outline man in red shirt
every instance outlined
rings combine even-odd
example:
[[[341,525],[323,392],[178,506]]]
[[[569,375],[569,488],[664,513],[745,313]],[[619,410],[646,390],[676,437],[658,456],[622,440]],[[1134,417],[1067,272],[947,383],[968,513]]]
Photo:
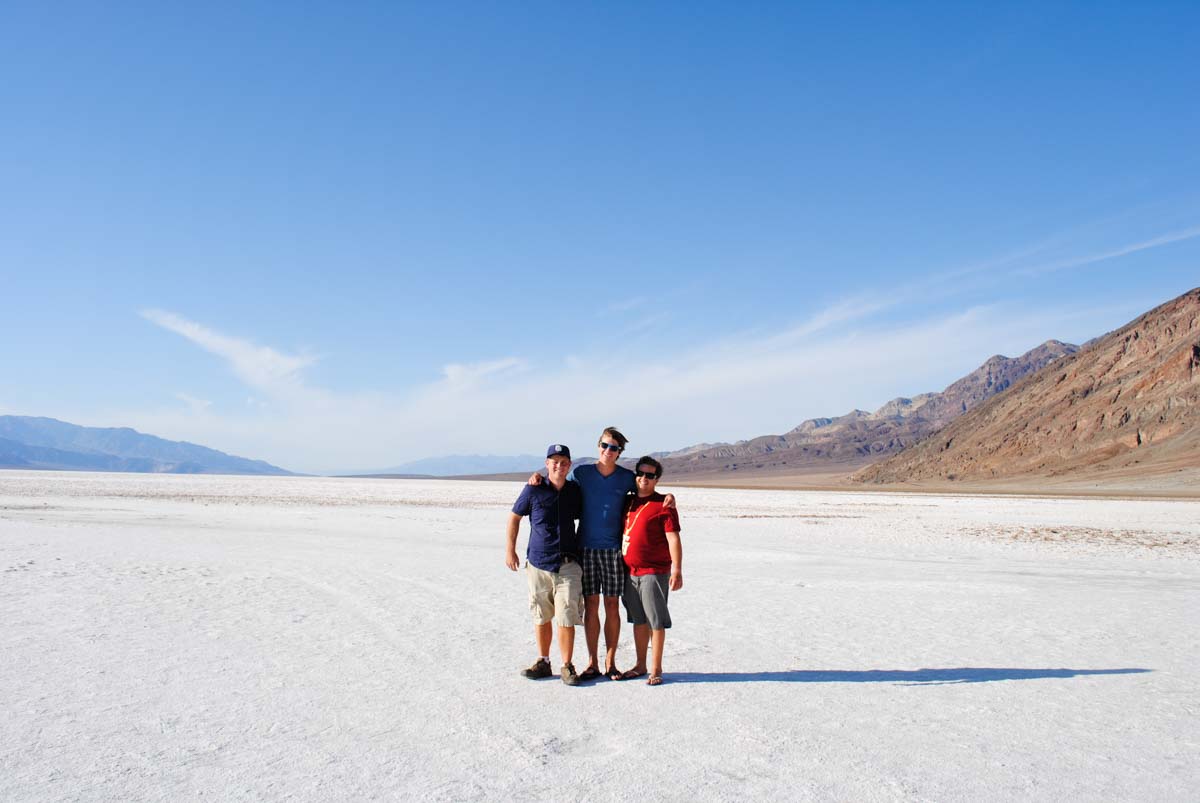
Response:
[[[662,684],[662,658],[666,629],[672,625],[667,605],[668,592],[682,589],[682,552],[678,511],[664,506],[665,497],[654,490],[662,473],[662,464],[647,455],[637,461],[635,475],[637,496],[631,497],[626,507],[622,553],[629,570],[623,596],[628,620],[633,626],[637,662],[635,666],[622,675],[622,679],[633,679],[647,674],[647,647],[651,650],[648,684],[654,686]]]

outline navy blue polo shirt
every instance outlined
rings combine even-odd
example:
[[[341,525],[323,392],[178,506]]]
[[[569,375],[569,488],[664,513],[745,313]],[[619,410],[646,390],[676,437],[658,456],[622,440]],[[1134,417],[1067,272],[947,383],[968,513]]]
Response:
[[[579,546],[574,521],[579,518],[582,508],[582,496],[579,484],[567,480],[559,491],[547,479],[538,485],[526,485],[512,508],[514,514],[530,517],[531,529],[526,556],[529,563],[542,570],[556,572],[561,568],[565,555],[579,562]]]

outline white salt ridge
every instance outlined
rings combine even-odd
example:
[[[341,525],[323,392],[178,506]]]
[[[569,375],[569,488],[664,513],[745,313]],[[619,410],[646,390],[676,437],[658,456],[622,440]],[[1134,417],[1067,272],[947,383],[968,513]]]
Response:
[[[664,687],[602,681],[581,689],[517,676],[534,656],[523,579],[502,566],[503,520],[520,487],[512,483],[205,477],[0,472],[0,800],[333,799],[622,799],[1061,800],[1193,800],[1200,785],[1200,644],[1200,503],[1184,501],[1077,500],[678,489],[685,547],[685,589],[673,595]],[[624,627],[620,663],[630,664],[629,627]]]

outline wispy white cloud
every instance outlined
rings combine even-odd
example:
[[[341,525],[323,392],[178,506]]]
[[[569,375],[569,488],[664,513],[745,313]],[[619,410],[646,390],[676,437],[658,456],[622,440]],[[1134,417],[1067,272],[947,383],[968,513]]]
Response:
[[[636,296],[611,303],[599,309],[596,314],[600,316],[628,312],[646,304],[648,300],[645,296]]]
[[[1004,254],[876,289],[871,295],[862,294],[840,300],[820,310],[804,321],[785,332],[780,336],[800,338],[841,325],[869,319],[884,311],[908,305],[944,302],[1024,277],[1031,277],[1052,272],[1079,268],[1167,245],[1200,238],[1200,226],[1191,226],[1107,249],[1069,254],[1073,242],[1084,237],[1095,240],[1107,226],[1114,226],[1123,221],[1118,215],[1046,236],[1032,244],[1014,249]]]
[[[623,337],[628,337],[652,331],[662,331],[668,326],[673,316],[671,312],[667,311],[663,313],[643,315],[622,327],[619,334]]]
[[[1070,257],[1022,269],[1016,272],[1021,275],[1034,275],[1067,269],[1081,267],[1151,249],[1200,237],[1200,226],[1195,226],[1111,249],[1078,256]]]
[[[194,415],[177,409],[124,411],[121,419],[165,437],[182,438],[305,471],[384,466],[419,457],[466,452],[523,453],[551,442],[590,443],[599,427],[615,423],[634,439],[633,449],[675,448],[701,441],[731,440],[787,430],[810,416],[841,414],[855,407],[873,408],[893,397],[940,389],[996,352],[1017,354],[1052,336],[1070,338],[1063,326],[1097,333],[1117,323],[1112,312],[1058,306],[1022,310],[1001,305],[975,307],[904,324],[862,320],[854,326],[830,327],[816,324],[855,317],[849,312],[834,310],[784,332],[760,331],[690,344],[662,342],[649,355],[635,343],[535,364],[516,356],[482,363],[464,363],[405,393],[348,393],[310,387],[307,393],[275,398],[269,411],[250,404],[244,409]]]
[[[1001,273],[1029,259],[1045,253],[1063,244],[1066,233],[1061,232],[1042,239],[1029,245],[1017,248],[1002,254],[936,273],[923,281],[924,285],[935,284],[943,285],[957,279],[980,274]]]
[[[259,345],[247,340],[215,332],[207,327],[170,312],[156,309],[149,309],[139,312],[143,318],[188,340],[205,350],[226,360],[233,371],[243,382],[261,391],[275,394],[297,390],[302,386],[301,371],[316,361],[312,356],[286,354],[269,347]]]
[[[212,402],[208,400],[203,400],[182,392],[176,392],[175,396],[186,404],[193,414],[202,414],[208,411],[212,406]]]
[[[841,300],[825,307],[798,324],[788,328],[781,337],[793,339],[802,338],[831,329],[837,326],[865,319],[903,302],[903,298],[898,292],[873,297],[861,295]]]
[[[483,379],[501,374],[520,370],[527,366],[524,361],[514,356],[491,361],[466,364],[453,363],[443,366],[443,375],[446,381],[458,385],[466,385],[476,383]]]

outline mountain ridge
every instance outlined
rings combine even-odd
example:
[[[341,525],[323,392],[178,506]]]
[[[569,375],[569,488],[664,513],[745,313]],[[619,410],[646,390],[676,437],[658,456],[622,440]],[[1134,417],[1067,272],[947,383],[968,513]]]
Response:
[[[1200,467],[1200,288],[1196,288],[1147,312],[1122,327],[1092,341],[1073,355],[1028,377],[1008,393],[997,396],[948,425],[938,436],[854,474],[854,481],[873,484],[919,481],[982,481],[1100,475],[1133,470],[1143,475]]]
[[[240,457],[184,441],[171,441],[126,427],[104,428],[86,427],[46,417],[0,415],[0,468],[20,468],[44,470],[80,470],[149,473],[210,473],[285,476],[294,473],[263,461]]]
[[[782,435],[768,435],[734,443],[693,446],[663,454],[660,458],[670,475],[725,474],[739,471],[792,473],[849,472],[897,452],[926,438],[968,410],[1009,388],[1013,383],[1064,356],[1077,352],[1078,346],[1051,339],[1015,358],[995,354],[973,371],[950,384],[942,391],[894,398],[873,412],[855,409],[840,416],[808,419]]]

